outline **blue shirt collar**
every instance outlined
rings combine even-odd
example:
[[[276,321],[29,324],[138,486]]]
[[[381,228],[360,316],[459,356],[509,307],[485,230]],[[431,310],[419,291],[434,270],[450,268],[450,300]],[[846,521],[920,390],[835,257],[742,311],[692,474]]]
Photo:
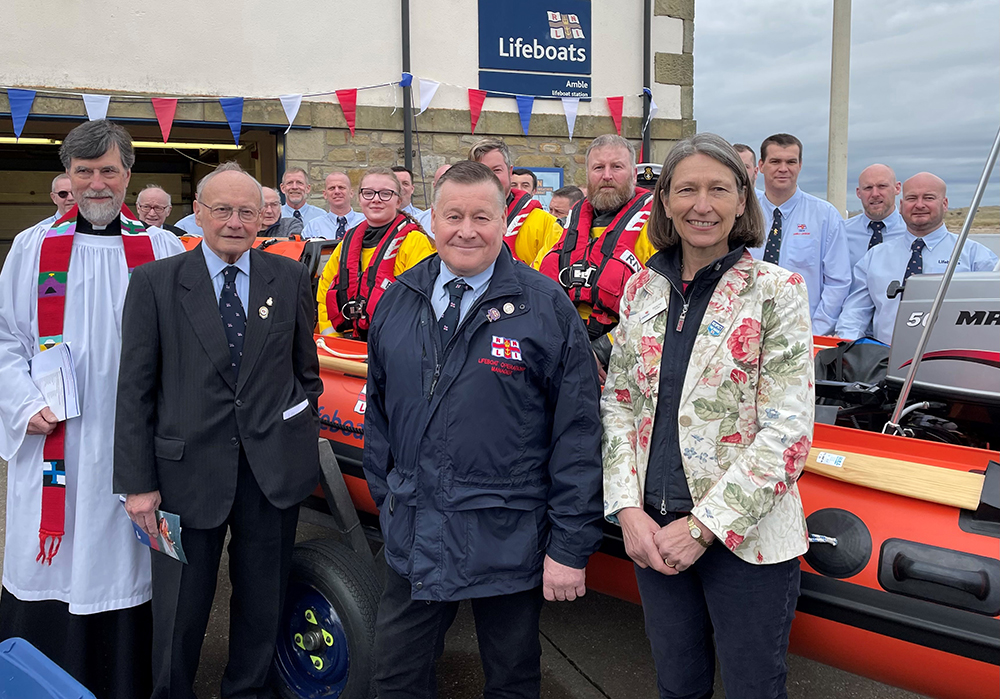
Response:
[[[203,252],[208,270],[211,279],[222,273],[229,264],[221,259],[203,240],[200,246]],[[250,266],[250,250],[246,250],[234,264],[234,265],[249,278]]]
[[[491,279],[496,264],[494,260],[483,272],[473,276],[461,277],[471,286],[474,295],[478,295]],[[443,261],[439,259],[439,273],[437,281],[437,286],[442,287],[450,281],[458,277],[449,270]]]
[[[795,193],[787,200],[779,206],[776,206],[767,199],[766,191],[761,198],[761,202],[765,211],[766,217],[769,219],[764,222],[766,226],[770,226],[770,218],[773,218],[773,209],[778,208],[781,212],[783,218],[787,218],[795,208],[797,204],[802,198],[802,190],[797,187]]]
[[[923,237],[924,242],[927,249],[932,249],[950,234],[943,222],[940,227]],[[907,228],[905,240],[908,247],[912,245],[913,241],[917,239]]]

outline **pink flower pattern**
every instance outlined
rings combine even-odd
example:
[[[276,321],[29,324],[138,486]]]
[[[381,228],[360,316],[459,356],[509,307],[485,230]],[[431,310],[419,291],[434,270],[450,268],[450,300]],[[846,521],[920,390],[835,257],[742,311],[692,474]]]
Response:
[[[753,318],[746,318],[739,327],[735,329],[728,339],[727,346],[736,361],[742,363],[754,363],[759,355],[759,345],[761,329],[760,322]]]
[[[811,446],[811,441],[808,437],[803,436],[791,446],[784,450],[783,455],[786,474],[791,478],[797,478],[803,468]]]

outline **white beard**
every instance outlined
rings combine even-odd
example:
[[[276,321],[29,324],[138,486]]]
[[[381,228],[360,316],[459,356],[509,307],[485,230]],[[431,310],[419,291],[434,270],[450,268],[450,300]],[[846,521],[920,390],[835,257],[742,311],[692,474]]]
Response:
[[[120,214],[123,202],[123,198],[113,197],[109,203],[101,203],[87,198],[86,193],[78,201],[79,211],[88,222],[95,226],[106,226]]]

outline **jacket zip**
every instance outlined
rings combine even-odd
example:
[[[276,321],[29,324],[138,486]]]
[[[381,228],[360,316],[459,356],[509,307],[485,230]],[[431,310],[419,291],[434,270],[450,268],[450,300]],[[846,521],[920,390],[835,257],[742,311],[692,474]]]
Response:
[[[687,311],[690,303],[681,290],[677,288],[673,281],[667,278],[673,291],[677,292],[684,302],[681,310],[675,330],[676,334],[682,331]],[[660,515],[667,515],[667,509],[665,499],[667,488],[668,475],[669,471],[665,469],[664,472],[662,482]]]
[[[441,365],[446,357],[455,339],[465,326],[469,319],[475,316],[479,308],[487,301],[484,294],[473,304],[448,343],[442,351],[440,357],[438,351],[439,336],[433,339],[433,343],[435,352],[435,366],[434,373],[428,396],[429,401],[433,398],[437,383],[440,377]],[[431,317],[434,318],[433,307],[430,297],[424,294],[424,297],[431,309]]]

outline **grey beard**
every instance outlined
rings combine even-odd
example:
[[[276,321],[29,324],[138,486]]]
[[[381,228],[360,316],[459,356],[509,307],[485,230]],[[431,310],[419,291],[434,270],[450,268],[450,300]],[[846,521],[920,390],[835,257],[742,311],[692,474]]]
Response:
[[[591,204],[597,210],[603,212],[618,210],[632,198],[632,193],[616,189],[610,192],[606,192],[599,190],[591,195]]]
[[[79,210],[86,220],[95,226],[106,226],[118,216],[121,210],[123,199],[120,200],[114,196],[109,204],[99,204],[84,196],[79,200],[78,204]]]

